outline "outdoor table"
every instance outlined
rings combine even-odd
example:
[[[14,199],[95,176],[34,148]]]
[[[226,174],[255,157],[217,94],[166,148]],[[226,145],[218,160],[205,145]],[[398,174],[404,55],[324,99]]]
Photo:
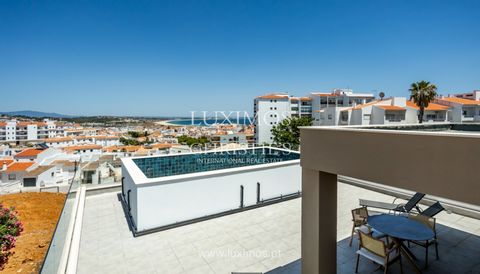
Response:
[[[426,225],[414,220],[410,219],[406,216],[397,215],[381,214],[382,215],[368,216],[367,222],[371,227],[378,231],[390,236],[399,247],[401,253],[405,255],[405,256],[415,269],[417,273],[420,273],[420,269],[412,259],[416,259],[413,253],[407,248],[403,242],[406,240],[415,241],[424,241],[432,239],[434,236],[434,231]]]

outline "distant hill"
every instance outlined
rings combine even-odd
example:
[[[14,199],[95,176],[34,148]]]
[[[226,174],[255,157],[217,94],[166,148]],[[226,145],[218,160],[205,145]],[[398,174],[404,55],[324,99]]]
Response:
[[[0,115],[17,116],[23,116],[37,118],[45,117],[52,118],[71,118],[76,116],[74,116],[61,114],[55,113],[48,113],[44,112],[34,111],[24,110],[26,111],[18,111],[4,112],[0,112]]]

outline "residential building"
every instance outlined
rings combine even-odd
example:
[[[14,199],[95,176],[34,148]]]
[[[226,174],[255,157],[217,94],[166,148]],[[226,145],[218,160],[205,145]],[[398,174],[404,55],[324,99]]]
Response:
[[[382,100],[375,100],[365,104],[355,106],[355,107],[343,109],[340,114],[339,125],[376,125],[399,124],[413,124],[418,123],[418,114],[419,108],[413,101],[407,101],[405,97],[393,97]],[[424,123],[439,122],[447,122],[448,112],[448,107],[433,103],[431,103],[424,111]]]
[[[431,103],[424,110],[423,123],[446,122],[450,121],[449,120],[450,107],[442,105],[435,103]],[[406,106],[407,110],[413,109],[417,112],[419,111],[419,107],[415,103],[411,101],[407,101]],[[412,123],[412,119],[414,123],[418,122],[418,114],[414,117],[409,116],[407,123]]]
[[[9,121],[0,122],[0,141],[13,142],[21,142],[39,140],[37,139],[53,138],[57,136],[63,136],[64,132],[64,124],[56,126],[56,121],[46,119],[42,122],[9,120]]]
[[[9,165],[7,161],[3,161],[1,170],[0,171],[0,181],[3,183],[14,182],[22,179],[24,174],[25,174],[30,170],[33,168],[35,163],[31,162],[10,162],[10,164]]]
[[[1,158],[6,157],[12,156],[12,151],[8,145],[0,145],[0,156]]]
[[[231,143],[242,144],[248,144],[249,142],[249,135],[245,133],[228,131],[226,132],[217,132],[216,134],[212,135],[210,139],[211,141],[214,145],[223,145]]]
[[[464,93],[451,94],[450,96],[447,97],[454,97],[473,100],[479,101],[480,99],[480,90],[473,90],[475,91]]]
[[[78,145],[89,145],[91,144],[103,146],[112,146],[120,144],[120,139],[118,136],[102,135],[98,135],[96,136],[77,136],[65,137],[49,138],[44,140],[46,145],[50,147],[64,147]]]
[[[272,128],[285,119],[291,116],[292,113],[291,98],[288,94],[278,93],[274,93],[261,96],[255,98],[254,103],[254,113],[255,129],[254,131],[256,143],[261,144],[265,143],[269,144],[273,142],[273,136],[271,132]],[[298,101],[295,101],[294,107],[296,112],[299,112]]]
[[[57,181],[56,174],[56,169],[55,165],[45,165],[43,166],[39,166],[31,170],[24,174],[22,179],[23,187],[43,187],[52,185],[56,185]],[[64,181],[62,177],[59,181],[60,183]]]
[[[338,125],[340,121],[340,114],[343,110],[359,105],[368,103],[374,100],[374,95],[369,93],[355,93],[350,89],[335,89],[329,93],[323,93],[315,92],[310,94],[312,101],[312,106],[313,110],[312,115],[313,121],[313,125],[318,126],[329,126]]]
[[[271,133],[272,128],[288,117],[304,117],[302,116],[312,117],[313,125],[338,125],[341,111],[350,107],[370,102],[374,99],[374,95],[369,93],[355,93],[350,89],[335,89],[331,92],[327,93],[312,92],[309,96],[303,97],[293,97],[285,93],[272,93],[254,98],[254,107],[255,127],[254,132],[255,140],[256,144],[273,143],[273,137]]]
[[[39,148],[27,148],[29,149],[25,149],[14,155],[15,160],[19,161],[20,162],[32,162],[41,163],[50,158],[52,158],[59,153],[59,151],[53,148],[45,148],[47,149]]]
[[[312,98],[308,97],[291,97],[290,100],[290,111],[291,117],[296,117],[309,116],[309,118],[312,114]]]
[[[101,154],[102,150],[102,146],[93,144],[87,145],[89,144],[85,145],[70,146],[62,148],[65,152],[75,154],[75,155],[88,156],[96,154]]]
[[[476,97],[472,97],[472,99],[466,99],[462,97],[440,97],[435,100],[436,103],[442,105],[450,107],[450,114],[449,121],[458,123],[467,122],[480,122],[480,100],[476,99]],[[478,97],[478,90],[474,94]]]

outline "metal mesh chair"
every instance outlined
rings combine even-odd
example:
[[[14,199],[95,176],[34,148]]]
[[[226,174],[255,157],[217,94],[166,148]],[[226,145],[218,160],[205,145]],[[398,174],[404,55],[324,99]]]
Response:
[[[388,203],[369,200],[360,199],[359,201],[361,206],[368,207],[378,208],[388,210],[389,212],[393,211],[394,212],[401,212],[408,213],[415,209],[419,212],[420,212],[420,208],[418,207],[418,203],[422,200],[425,195],[425,194],[416,192],[405,204],[397,204],[394,202],[398,199],[396,197],[393,202],[394,203]]]
[[[438,260],[439,259],[438,250],[438,241],[435,226],[436,226],[436,222],[435,218],[422,215],[418,214],[409,214],[408,218],[415,220],[424,224],[433,230],[434,234],[434,238],[430,240],[424,241],[409,241],[409,244],[412,243],[425,248],[426,249],[425,258],[425,268],[429,267],[428,266],[429,247],[432,245],[436,246],[435,247],[436,259]]]
[[[425,195],[425,194],[417,192],[411,197],[407,203],[403,205],[399,205],[395,211],[406,212],[406,213],[411,212],[414,208],[418,210],[420,213],[420,210],[418,206],[418,203],[422,200]]]
[[[436,215],[446,209],[440,204],[441,203],[437,201],[437,202],[432,205],[420,213],[420,214],[425,216],[432,217]]]

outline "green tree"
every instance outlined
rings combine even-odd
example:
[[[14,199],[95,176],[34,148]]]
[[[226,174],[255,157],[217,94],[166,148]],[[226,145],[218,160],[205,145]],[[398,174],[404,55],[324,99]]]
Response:
[[[300,143],[300,131],[299,127],[304,126],[312,126],[312,117],[292,117],[284,120],[277,125],[273,127],[271,131],[273,135],[273,139],[274,145],[279,146],[287,146],[291,149],[298,150]]]
[[[121,137],[119,141],[124,145],[140,145],[143,144],[135,139],[129,139]]]
[[[428,106],[434,100],[437,95],[437,87],[433,84],[427,81],[416,82],[411,84],[410,90],[410,98],[419,108],[419,113],[418,115],[419,123],[423,122],[424,111]]]
[[[209,143],[209,141],[207,137],[203,136],[199,138],[196,138],[185,135],[183,135],[178,137],[177,138],[178,142],[182,144],[186,144],[186,145],[190,146],[198,144],[204,145],[208,143]]]

